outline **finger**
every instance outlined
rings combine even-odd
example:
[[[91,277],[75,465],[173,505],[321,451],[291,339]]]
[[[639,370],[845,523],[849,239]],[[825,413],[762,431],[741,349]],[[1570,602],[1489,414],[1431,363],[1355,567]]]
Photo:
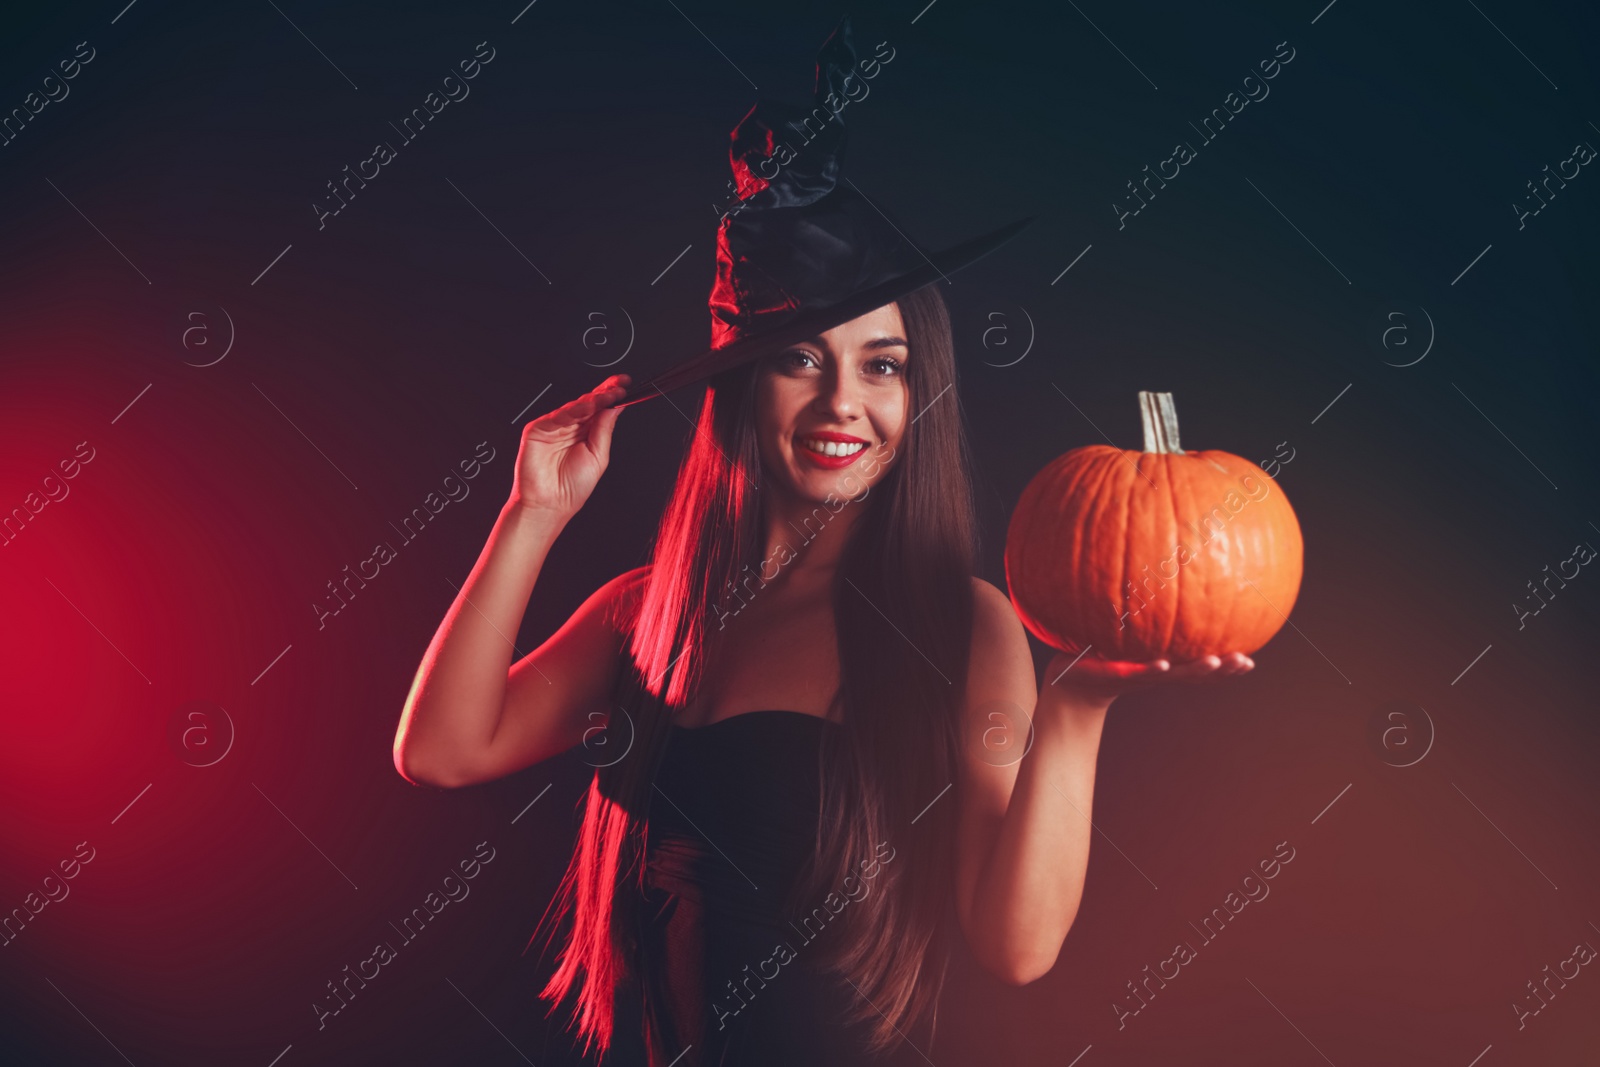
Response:
[[[551,411],[540,417],[542,419],[549,419],[559,415],[568,415],[581,405],[594,404],[597,400],[614,392],[625,392],[627,383],[631,381],[631,376],[624,374],[617,374],[607,378],[593,389]]]
[[[586,403],[593,404],[613,394],[619,395],[625,393],[627,385],[632,381],[631,376],[626,374],[616,374],[607,378],[593,389],[548,413],[546,417],[569,411],[575,407]]]
[[[624,374],[616,374],[608,377],[592,390],[589,395],[600,396],[608,395],[615,392],[625,392],[628,384],[631,380],[631,376]]]
[[[596,399],[597,407],[601,409],[609,409],[618,404],[626,394],[626,388],[620,385],[614,385],[597,394]]]
[[[610,446],[613,429],[617,419],[620,415],[621,408],[611,407],[601,412],[590,421],[586,443],[603,470],[608,465]]]
[[[1250,658],[1242,653],[1235,652],[1228,654],[1222,658],[1222,665],[1218,672],[1219,675],[1230,676],[1235,676],[1246,673],[1253,668],[1254,664]]]
[[[1070,673],[1080,673],[1086,677],[1107,681],[1128,681],[1163,674],[1170,669],[1169,661],[1163,660],[1145,662],[1105,660],[1086,656],[1070,669]]]
[[[604,384],[568,403],[543,417],[551,420],[545,428],[561,429],[583,423],[598,411],[606,409],[615,404],[627,392],[623,386]],[[607,379],[608,384],[614,379]]]
[[[1220,670],[1223,664],[1221,657],[1214,655],[1209,655],[1198,659],[1186,662],[1175,666],[1171,672],[1171,676],[1176,679],[1186,680],[1206,678],[1215,674]]]
[[[594,406],[593,394],[585,394],[540,417],[529,424],[529,428],[537,428],[547,430],[559,430],[575,425],[592,414]]]

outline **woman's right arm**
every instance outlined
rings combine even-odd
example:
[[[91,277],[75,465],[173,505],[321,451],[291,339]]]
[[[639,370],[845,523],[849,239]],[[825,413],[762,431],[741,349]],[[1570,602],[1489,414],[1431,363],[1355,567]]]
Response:
[[[423,658],[406,701],[394,741],[394,762],[400,774],[413,783],[452,788],[500,778],[580,744],[591,712],[604,709],[618,670],[621,636],[611,623],[620,599],[636,593],[644,567],[617,577],[592,594],[554,635],[513,666],[513,640],[552,543],[588,497],[608,463],[611,436],[628,376],[617,374],[587,394],[531,422],[524,428],[513,488],[476,563],[437,630]]]

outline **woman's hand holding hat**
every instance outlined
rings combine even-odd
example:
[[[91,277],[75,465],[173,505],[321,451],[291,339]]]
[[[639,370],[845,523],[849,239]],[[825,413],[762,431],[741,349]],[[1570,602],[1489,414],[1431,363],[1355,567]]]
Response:
[[[511,496],[512,502],[529,509],[547,513],[564,523],[583,506],[607,467],[612,431],[621,409],[615,404],[625,393],[632,377],[624,373],[611,376],[591,391],[527,423],[523,429]]]

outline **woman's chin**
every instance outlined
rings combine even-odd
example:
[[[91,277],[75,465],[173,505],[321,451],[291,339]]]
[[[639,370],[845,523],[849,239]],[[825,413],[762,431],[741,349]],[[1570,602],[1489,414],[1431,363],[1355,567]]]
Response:
[[[830,504],[837,507],[839,502],[861,496],[869,484],[862,474],[851,467],[840,470],[815,470],[808,472],[792,487],[794,495],[801,500],[819,505]]]
[[[839,507],[840,502],[860,498],[887,473],[881,463],[875,469],[864,467],[860,461],[841,467],[829,468],[800,455],[791,455],[776,473],[769,465],[767,484],[779,495],[795,505],[808,508],[826,506]],[[869,469],[877,477],[868,477]]]

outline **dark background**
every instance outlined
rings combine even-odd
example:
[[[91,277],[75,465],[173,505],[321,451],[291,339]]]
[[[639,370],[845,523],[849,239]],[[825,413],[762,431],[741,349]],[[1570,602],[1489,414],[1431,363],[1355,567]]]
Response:
[[[761,92],[808,100],[816,51],[844,8],[690,3],[212,4],[114,1],[8,12],[0,36],[0,108],[15,108],[83,40],[96,56],[0,155],[0,511],[11,513],[84,440],[95,456],[0,552],[4,626],[0,750],[0,911],[10,912],[84,841],[95,857],[0,954],[0,1058],[33,1064],[578,1063],[535,997],[551,963],[523,950],[564,863],[588,766],[569,756],[485,786],[447,793],[408,786],[393,770],[389,746],[417,662],[508,493],[519,426],[621,369],[640,377],[707,343],[716,201],[728,182],[726,135]],[[855,10],[862,52],[887,39],[897,54],[844,116],[853,136],[844,172],[930,248],[1031,213],[1030,230],[948,283],[986,535],[982,574],[1003,587],[1004,526],[1023,485],[1054,456],[1087,443],[1139,447],[1137,390],[1174,392],[1185,444],[1270,461],[1306,532],[1306,575],[1292,619],[1237,682],[1127,696],[1112,708],[1101,750],[1086,898],[1055,970],[1031,986],[1010,989],[958,958],[935,1042],[897,1061],[939,1064],[1572,1064],[1600,1055],[1600,978],[1587,967],[1519,1029],[1529,981],[1600,937],[1594,654],[1600,579],[1587,567],[1519,630],[1513,604],[1582,542],[1600,546],[1594,458],[1598,175],[1588,166],[1519,230],[1515,205],[1580,142],[1600,144],[1593,5],[1533,2],[1014,5],[915,1]],[[517,643],[531,651],[602,581],[643,561],[699,396],[693,388],[623,414],[607,476],[553,549]],[[471,888],[320,1031],[310,1005],[482,841],[496,851]],[[484,441],[495,453],[471,486],[321,629],[312,605]],[[483,40],[496,57],[411,145],[389,130]],[[1190,930],[1283,841],[1296,857],[1213,943]],[[1191,129],[1282,43],[1295,57],[1211,144]],[[311,203],[383,139],[399,156],[320,231]],[[1198,156],[1121,229],[1113,206],[1182,139]],[[1182,939],[1199,955],[1120,1029],[1113,1006]],[[212,748],[173,740],[192,721]]]

